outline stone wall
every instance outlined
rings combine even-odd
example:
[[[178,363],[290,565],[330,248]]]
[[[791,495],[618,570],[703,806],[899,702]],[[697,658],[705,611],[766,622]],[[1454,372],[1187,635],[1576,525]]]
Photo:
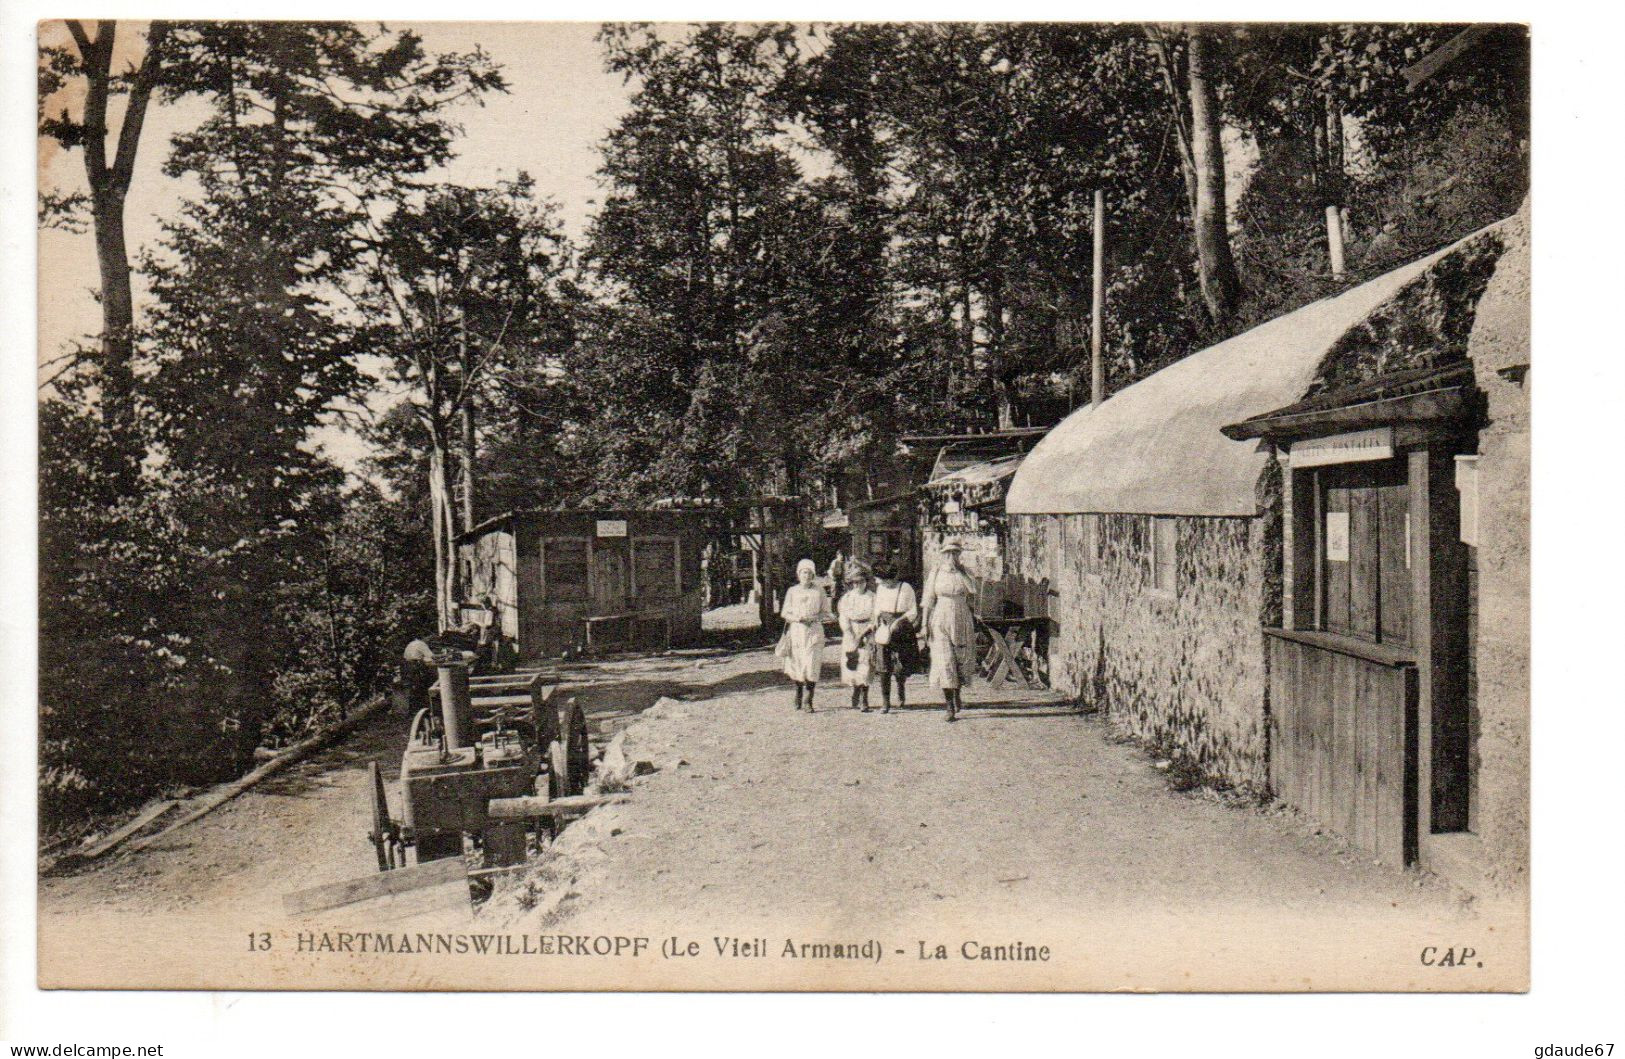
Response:
[[[1158,592],[1151,584],[1151,516],[1132,514],[1100,514],[1103,554],[1093,570],[1086,554],[1088,515],[1010,515],[1007,560],[1012,577],[1051,581],[1051,684],[1103,708],[1114,727],[1185,759],[1215,781],[1262,791],[1267,785],[1267,687],[1261,619],[1280,607],[1271,585],[1278,586],[1279,547],[1266,518],[1176,517],[1176,573],[1173,593]]]
[[[1479,539],[1476,554],[1478,609],[1474,643],[1479,729],[1477,751],[1479,769],[1476,830],[1482,845],[1480,862],[1487,881],[1497,889],[1513,890],[1527,887],[1529,831],[1530,611],[1530,429],[1527,366],[1530,360],[1528,207],[1502,230],[1509,251],[1502,256],[1478,306],[1470,343],[1477,385],[1486,397],[1486,427],[1480,432],[1478,469]]]

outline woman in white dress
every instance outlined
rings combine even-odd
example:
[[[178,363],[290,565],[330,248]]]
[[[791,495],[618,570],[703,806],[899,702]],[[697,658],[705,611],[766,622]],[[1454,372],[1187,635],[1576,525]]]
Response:
[[[851,706],[863,712],[869,712],[868,691],[873,670],[875,650],[875,596],[869,569],[862,561],[854,559],[846,565],[846,590],[842,595],[837,609],[842,637],[841,682],[851,688]]]
[[[951,540],[942,546],[942,560],[925,581],[921,623],[927,634],[930,654],[930,683],[944,691],[947,721],[954,722],[961,705],[961,689],[975,674],[975,635],[973,615],[975,583],[960,563],[961,544]]]
[[[824,643],[824,623],[834,620],[825,592],[816,584],[817,568],[811,559],[802,559],[797,566],[798,583],[787,590],[779,613],[786,625],[778,650],[786,674],[796,685],[795,709],[813,712],[814,691],[821,672]]]

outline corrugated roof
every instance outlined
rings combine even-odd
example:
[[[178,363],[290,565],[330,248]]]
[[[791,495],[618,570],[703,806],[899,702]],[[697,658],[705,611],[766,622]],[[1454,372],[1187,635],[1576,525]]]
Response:
[[[1026,456],[1018,454],[966,466],[934,479],[926,484],[926,488],[936,489],[948,487],[985,485],[1015,474]]]
[[[1220,428],[1290,405],[1304,397],[1320,363],[1335,342],[1432,265],[1468,240],[1464,240],[1333,297],[1317,301],[1185,358],[1110,397],[1097,408],[1079,410],[1058,425],[1029,453],[1006,494],[1006,511],[1015,514],[1110,512],[1176,515],[1251,516],[1258,514],[1255,486],[1268,456],[1261,441],[1231,441]]]

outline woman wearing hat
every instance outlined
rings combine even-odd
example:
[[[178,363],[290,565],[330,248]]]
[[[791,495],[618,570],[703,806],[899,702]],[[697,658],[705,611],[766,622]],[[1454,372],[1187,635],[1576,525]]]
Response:
[[[907,583],[897,579],[895,566],[887,560],[875,565],[874,574],[878,581],[875,591],[876,624],[874,669],[879,678],[882,703],[881,713],[889,713],[891,708],[891,683],[895,679],[898,706],[905,705],[905,682],[917,668],[918,658],[916,631],[918,624],[918,608],[914,588]]]
[[[944,690],[947,721],[954,722],[961,705],[961,690],[975,672],[975,636],[973,614],[975,583],[960,563],[961,544],[951,539],[942,546],[942,560],[926,579],[922,612],[922,624],[927,633],[931,664],[929,678],[932,685]]]
[[[837,607],[842,638],[841,681],[852,689],[851,706],[869,713],[868,693],[875,655],[875,596],[868,566],[860,560],[854,559],[845,565],[846,588]]]
[[[797,584],[787,589],[780,611],[786,626],[777,651],[783,662],[784,671],[796,685],[795,707],[813,713],[813,695],[821,670],[824,641],[824,623],[833,619],[827,598],[821,587],[816,585],[817,568],[812,560],[803,558],[797,565]]]

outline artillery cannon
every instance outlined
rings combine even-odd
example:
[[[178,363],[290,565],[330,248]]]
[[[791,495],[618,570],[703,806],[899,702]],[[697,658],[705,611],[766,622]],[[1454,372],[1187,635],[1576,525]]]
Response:
[[[555,685],[544,684],[542,674],[533,672],[470,677],[467,655],[449,651],[435,657],[438,696],[412,718],[399,774],[401,817],[393,817],[379,763],[370,763],[369,797],[372,825],[368,835],[375,849],[380,872],[406,865],[409,847],[419,864],[463,855],[465,836],[482,851],[485,868],[508,867],[524,860],[532,831],[539,845],[555,833],[558,817],[547,804],[582,793],[589,770],[589,743],[584,715],[571,697],[555,703]]]

